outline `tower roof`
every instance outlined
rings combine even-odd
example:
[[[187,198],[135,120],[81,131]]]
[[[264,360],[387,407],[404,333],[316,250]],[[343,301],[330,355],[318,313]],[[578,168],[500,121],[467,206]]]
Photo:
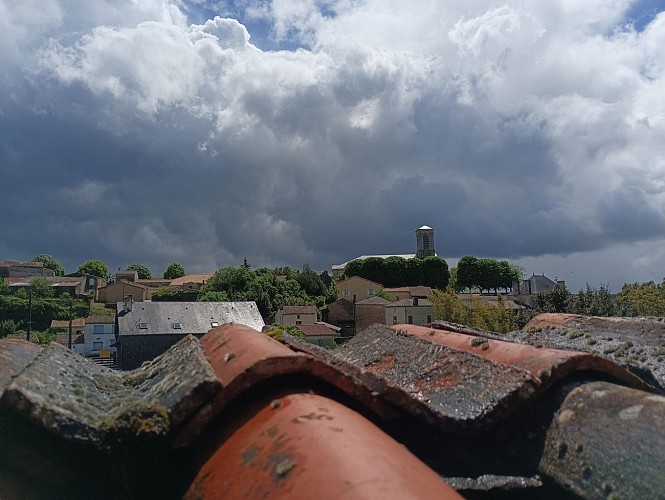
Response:
[[[424,225],[417,229],[420,230],[431,230],[434,229],[426,225]]]

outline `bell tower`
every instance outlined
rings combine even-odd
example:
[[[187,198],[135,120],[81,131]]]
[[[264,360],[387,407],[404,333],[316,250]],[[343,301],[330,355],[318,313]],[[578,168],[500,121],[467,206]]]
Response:
[[[423,258],[436,255],[434,239],[434,229],[428,226],[424,225],[416,230],[417,249],[416,256],[418,258]]]

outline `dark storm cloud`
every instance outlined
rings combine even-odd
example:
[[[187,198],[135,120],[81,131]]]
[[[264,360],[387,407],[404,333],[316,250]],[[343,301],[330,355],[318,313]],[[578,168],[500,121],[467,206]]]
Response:
[[[63,260],[69,271],[88,258],[102,258],[113,268],[143,261],[158,275],[172,261],[182,262],[188,271],[211,271],[222,265],[238,265],[246,256],[253,266],[310,264],[321,269],[364,253],[413,253],[415,228],[425,223],[436,228],[440,253],[450,258],[468,254],[513,258],[606,250],[619,243],[649,241],[663,236],[664,102],[660,93],[665,65],[659,42],[665,35],[665,19],[658,15],[640,34],[623,28],[627,4],[595,2],[567,6],[538,1],[529,7],[489,2],[424,2],[417,11],[406,2],[329,3],[335,17],[319,11],[314,2],[171,2],[167,0],[90,4],[80,8],[55,0],[8,6],[0,2],[5,15],[0,22],[0,61],[5,69],[0,98],[0,161],[3,183],[0,258],[28,259],[45,251]],[[200,16],[216,11],[235,14],[269,30],[261,33],[262,47],[291,47],[289,51],[264,51],[254,46],[246,28],[236,20]],[[664,257],[650,250],[642,250],[643,267]]]

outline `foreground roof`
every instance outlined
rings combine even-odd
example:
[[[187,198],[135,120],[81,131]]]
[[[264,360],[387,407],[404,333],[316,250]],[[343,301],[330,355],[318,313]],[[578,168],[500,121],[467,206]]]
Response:
[[[58,345],[43,347],[12,338],[0,342],[0,497],[195,498],[455,498],[458,494],[529,498],[600,497],[653,498],[665,491],[665,399],[644,381],[609,360],[591,354],[510,343],[490,337],[460,333],[443,324],[433,328],[404,325],[370,327],[338,350],[328,351],[285,335],[282,343],[242,325],[223,325],[198,340],[189,335],[165,354],[134,371],[121,373],[99,367]],[[114,479],[113,489],[99,488],[99,469]]]

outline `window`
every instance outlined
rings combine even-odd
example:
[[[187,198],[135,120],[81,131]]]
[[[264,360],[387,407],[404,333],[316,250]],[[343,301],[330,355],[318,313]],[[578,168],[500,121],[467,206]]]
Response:
[[[350,296],[350,291],[351,290],[345,289],[343,293],[344,296],[346,297]]]
[[[398,320],[398,318],[395,314],[393,317],[393,324],[397,324]]]
[[[300,320],[301,318],[300,314],[297,314],[297,319]]]
[[[427,324],[431,324],[432,320],[432,316],[431,315],[427,315]]]
[[[139,323],[139,328],[142,329],[148,329],[148,323],[142,322],[143,323]]]
[[[429,249],[429,235],[423,235],[423,248],[425,249]]]
[[[408,324],[413,324],[413,316],[411,315],[409,315],[407,320]]]
[[[90,286],[94,286],[95,284],[95,278],[91,277],[89,278],[88,279],[88,285]]]
[[[219,326],[219,322],[215,321],[212,321],[210,326],[214,328]]]
[[[302,321],[300,320],[296,320],[296,325],[302,325]]]
[[[103,347],[103,342],[101,341],[93,341],[92,351],[98,351],[102,349]]]
[[[174,323],[172,323],[172,328],[175,329],[182,329],[182,324],[178,322]]]
[[[371,296],[375,294],[375,290],[373,289],[368,289],[368,295]]]
[[[93,325],[93,332],[95,335],[104,333],[104,325]]]

